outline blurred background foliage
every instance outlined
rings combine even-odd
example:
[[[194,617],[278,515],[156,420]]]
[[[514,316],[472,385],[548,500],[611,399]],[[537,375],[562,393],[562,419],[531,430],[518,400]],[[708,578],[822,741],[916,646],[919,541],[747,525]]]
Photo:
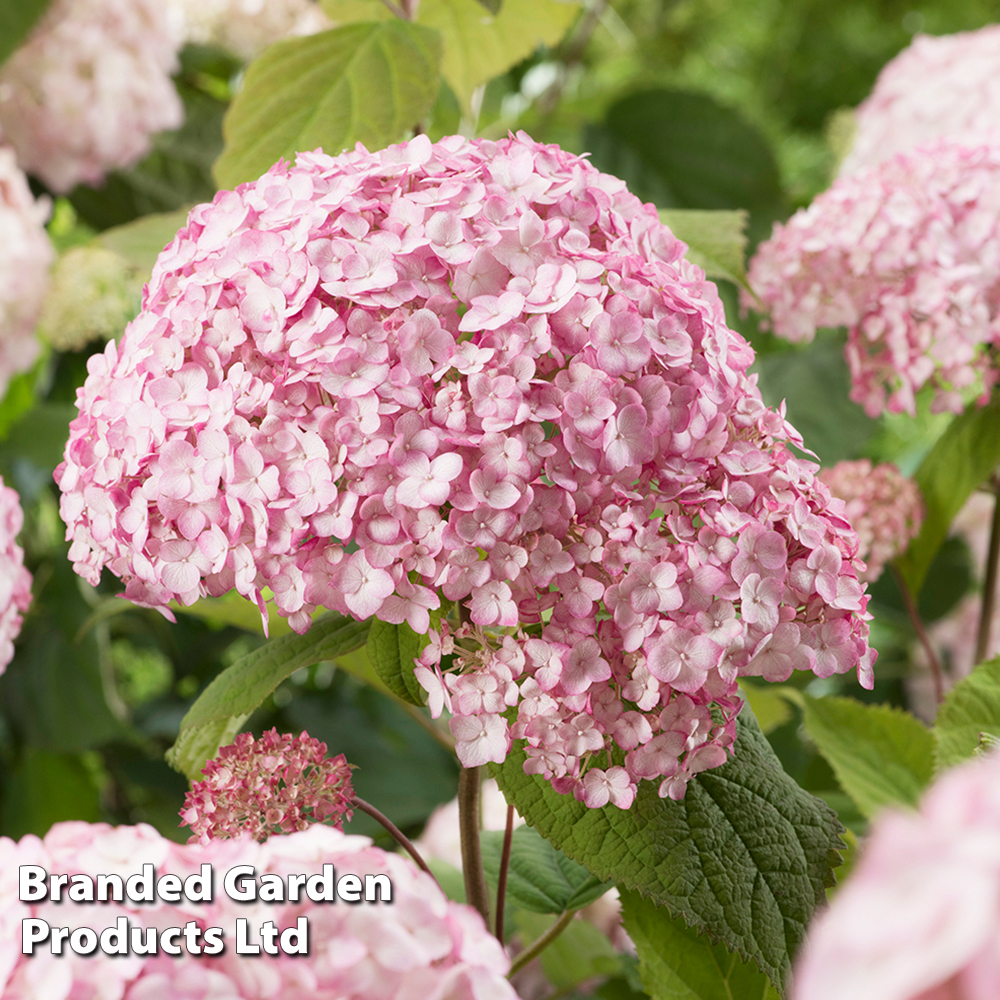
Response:
[[[747,0],[597,0],[584,8],[562,43],[537,52],[475,92],[466,111],[445,84],[425,128],[433,138],[459,130],[495,137],[523,127],[535,138],[584,153],[660,208],[749,210],[749,251],[772,227],[827,186],[851,132],[850,108],[867,95],[881,67],[920,31],[937,34],[976,28],[1000,17],[1000,4],[979,0]],[[42,833],[60,818],[151,823],[171,838],[187,839],[176,819],[187,783],[162,760],[188,706],[219,670],[264,641],[258,624],[243,628],[178,612],[176,624],[115,598],[119,585],[107,572],[96,590],[77,578],[68,562],[53,475],[93,343],[83,350],[47,353],[33,371],[16,379],[0,408],[0,474],[20,492],[27,517],[23,540],[36,591],[14,661],[0,681],[0,834]],[[454,758],[401,706],[327,662],[293,674],[251,719],[250,728],[307,729],[357,765],[357,790],[413,835],[436,806],[455,795]],[[90,242],[102,232],[151,213],[175,212],[214,195],[211,167],[222,148],[222,117],[241,80],[241,62],[218,50],[188,46],[177,81],[188,112],[183,129],[158,137],[153,153],[136,167],[112,175],[101,189],[79,188],[56,202],[49,230],[60,251]],[[860,457],[895,461],[910,474],[948,422],[946,417],[869,419],[850,401],[840,333],[833,331],[796,348],[768,335],[753,313],[740,315],[734,284],[720,287],[730,321],[755,344],[761,389],[771,406],[785,401],[791,419],[823,464]],[[873,637],[881,653],[874,692],[861,692],[853,678],[792,678],[793,686],[919,708],[919,688],[910,683],[914,637],[895,582],[888,573],[872,590]],[[805,734],[798,705],[755,688],[751,701],[786,769],[805,787],[827,799],[857,834],[865,824]],[[944,617],[976,583],[967,547],[955,537],[942,548],[919,603],[928,623]],[[107,244],[138,274],[181,222],[178,217],[151,221],[144,244]],[[349,828],[377,836],[367,817],[359,816]]]

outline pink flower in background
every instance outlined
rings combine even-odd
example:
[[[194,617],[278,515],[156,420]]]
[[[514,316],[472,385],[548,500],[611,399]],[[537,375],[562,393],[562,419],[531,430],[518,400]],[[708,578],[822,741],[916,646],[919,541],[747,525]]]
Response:
[[[825,482],[833,496],[845,502],[844,515],[858,534],[859,544],[858,557],[866,563],[867,569],[859,575],[859,580],[871,583],[880,577],[886,563],[901,555],[919,532],[923,519],[923,505],[919,490],[913,480],[902,475],[894,465],[885,462],[874,466],[868,459],[853,461],[843,461],[820,472],[820,478]]]
[[[337,997],[346,1000],[389,1000],[406,995],[437,996],[449,1000],[517,1000],[505,976],[510,962],[475,910],[448,900],[433,880],[406,858],[380,850],[367,839],[317,824],[299,833],[272,836],[261,845],[246,837],[182,846],[168,841],[149,826],[123,827],[70,822],[55,824],[45,838],[0,839],[0,994],[6,1000],[70,1000],[83,996],[114,1000],[258,1000],[262,997]],[[211,902],[131,903],[19,902],[18,866],[34,863],[55,874],[139,874],[144,863],[153,864],[157,877],[169,872],[183,879],[199,873],[203,864],[213,866],[214,884]],[[32,956],[20,955],[21,919],[43,918],[53,926],[87,926],[99,933],[122,918],[144,935],[147,929],[181,927],[192,920],[198,928],[221,927],[226,948],[222,955],[189,955],[185,937],[180,937],[181,957],[128,955],[54,956],[43,943]],[[325,864],[334,866],[335,878],[385,874],[391,886],[391,902],[328,903],[311,901],[303,891],[300,902],[235,902],[223,889],[224,873],[238,865],[252,866],[258,876],[320,875]],[[259,940],[258,928],[270,920],[281,930],[294,927],[303,916],[308,928],[309,954],[247,957],[235,955],[236,919],[246,918],[250,944]]]
[[[883,411],[915,413],[915,394],[928,383],[934,390],[934,410],[962,411],[964,397],[973,392],[983,401],[998,377],[990,348],[1000,343],[1000,144],[977,143],[967,146],[952,140],[943,140],[843,177],[786,223],[777,225],[770,239],[758,247],[747,276],[754,291],[768,310],[774,333],[791,341],[811,340],[818,328],[848,327],[847,359],[852,378],[851,398],[874,417]],[[745,305],[756,305],[745,295]]]
[[[20,632],[24,615],[31,603],[32,576],[24,564],[24,551],[15,541],[23,525],[23,515],[18,494],[0,480],[0,674],[14,657],[14,640]]]
[[[894,155],[946,136],[973,145],[990,136],[1000,134],[1000,25],[989,25],[978,30],[937,37],[918,34],[910,45],[884,66],[869,97],[856,110],[856,132],[851,149],[840,166],[841,177],[875,165]]]
[[[876,822],[852,874],[811,928],[793,980],[793,1000],[994,1000],[1000,993],[1000,754],[994,752],[943,775],[925,796],[919,813],[889,812]]]
[[[7,147],[0,147],[0,282],[0,399],[4,395],[11,377],[29,368],[38,356],[40,346],[33,333],[48,285],[49,269],[55,255],[44,226],[49,210],[47,200],[36,201],[32,195],[25,175],[17,166],[13,151]]]
[[[317,606],[425,629],[444,601],[465,602],[471,622],[453,634],[443,623],[418,672],[438,711],[449,705],[463,763],[502,762],[515,739],[528,741],[529,766],[560,790],[625,805],[644,776],[678,797],[692,773],[723,761],[735,735],[738,675],[764,672],[753,656],[778,627],[782,642],[769,653],[768,673],[816,664],[814,624],[844,621],[843,655],[822,662],[871,682],[865,599],[856,579],[857,540],[810,464],[791,454],[799,435],[759,400],[747,342],[726,327],[718,295],[653,211],[584,159],[521,135],[500,141],[419,138],[377,153],[307,154],[197,208],[155,266],[140,316],[90,366],[58,478],[75,570],[94,581],[105,565],[125,581],[127,597],[156,608],[235,590],[262,606],[265,587],[295,630],[305,632]],[[669,705],[683,716],[657,771],[616,767],[610,758],[618,729],[629,749],[656,736]],[[128,423],[139,404],[156,416],[141,438]],[[792,567],[823,557],[824,572],[794,575]],[[743,613],[742,588],[752,592],[754,613]],[[583,785],[590,766],[604,774]]]
[[[26,42],[0,69],[0,137],[15,149],[20,167],[43,180],[51,190],[63,193],[79,183],[99,184],[109,170],[133,165],[149,151],[154,133],[179,127],[183,120],[183,108],[170,76],[178,68],[179,26],[166,5],[156,0],[55,0]]]
[[[203,768],[204,779],[194,782],[187,793],[181,814],[182,826],[190,826],[193,832],[191,840],[206,844],[211,840],[247,834],[256,840],[264,840],[273,833],[301,831],[316,823],[332,820],[332,825],[341,830],[344,819],[351,820],[354,795],[351,780],[351,767],[342,753],[332,758],[326,757],[327,745],[304,732],[296,738],[273,729],[256,739],[248,733],[239,733],[233,744],[223,747]]]

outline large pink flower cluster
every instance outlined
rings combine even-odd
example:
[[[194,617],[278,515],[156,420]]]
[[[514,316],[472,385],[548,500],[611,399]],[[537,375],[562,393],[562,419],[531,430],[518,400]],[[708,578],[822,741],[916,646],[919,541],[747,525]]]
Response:
[[[994,1000],[1000,993],[1000,754],[994,752],[944,775],[925,797],[919,814],[894,812],[881,816],[867,842],[854,872],[810,931],[793,981],[793,1000]]]
[[[873,417],[883,411],[915,413],[914,395],[927,383],[935,387],[935,409],[961,412],[965,391],[979,391],[982,396],[998,379],[990,348],[1000,340],[1000,144],[983,144],[968,148],[951,141],[941,141],[841,179],[783,225],[777,225],[771,238],[759,247],[749,269],[749,281],[760,300],[770,309],[774,332],[792,341],[810,340],[818,327],[848,327],[847,357],[853,380],[851,396]]]
[[[142,311],[116,346],[93,358],[58,478],[75,569],[94,582],[105,565],[126,581],[126,596],[155,607],[235,590],[261,603],[265,587],[295,629],[305,632],[317,605],[429,631],[431,610],[462,601],[471,620],[457,635],[435,630],[420,673],[436,710],[449,702],[460,756],[467,765],[505,759],[512,735],[529,741],[530,768],[595,803],[628,804],[644,776],[679,796],[689,775],[722,762],[734,732],[739,674],[785,680],[796,667],[827,675],[854,669],[870,684],[865,595],[855,576],[856,537],[845,520],[829,511],[829,491],[785,445],[799,438],[779,413],[766,409],[747,370],[754,352],[726,326],[718,296],[653,210],[583,159],[520,135],[498,142],[419,138],[379,153],[307,154],[197,209],[155,266]],[[458,639],[451,671],[442,681],[439,660]],[[605,759],[613,746],[626,755],[624,768]]]
[[[5,394],[9,380],[13,375],[29,368],[38,355],[39,345],[33,334],[48,285],[48,273],[55,254],[44,227],[50,208],[45,200],[38,201],[32,196],[27,179],[16,163],[13,150],[0,146],[0,275],[0,399]]]
[[[855,141],[840,167],[841,177],[875,165],[894,155],[947,136],[974,145],[988,137],[1000,135],[1000,25],[990,25],[979,30],[938,37],[920,35],[882,69],[870,96],[857,108]]]
[[[14,657],[14,640],[21,630],[23,613],[28,610],[32,599],[31,589],[32,579],[30,572],[24,565],[24,551],[15,541],[23,525],[23,514],[18,494],[0,480],[0,674]]]
[[[858,556],[868,567],[858,576],[861,581],[871,583],[880,577],[886,563],[904,552],[912,539],[918,534],[923,520],[923,505],[919,489],[913,480],[901,474],[895,465],[884,463],[873,466],[870,460],[843,461],[821,471],[820,476],[835,497],[845,501],[845,515],[859,536]]]
[[[247,838],[179,846],[145,825],[113,828],[105,824],[69,822],[55,824],[43,840],[27,835],[18,842],[0,837],[0,996],[5,1000],[73,1000],[84,997],[118,1000],[252,1000],[273,996],[286,1000],[398,1000],[403,997],[435,997],[444,1000],[517,1000],[505,977],[510,962],[475,910],[448,900],[432,878],[407,859],[372,846],[370,840],[318,825],[294,834],[274,836],[261,845]],[[39,865],[51,874],[118,875],[124,880],[139,873],[145,863],[153,864],[157,878],[168,873],[186,879],[207,864],[214,870],[212,901],[132,902],[74,903],[64,887],[62,901],[21,902],[18,897],[18,866]],[[256,876],[277,875],[288,885],[288,876],[321,874],[325,863],[334,865],[334,878],[385,874],[391,886],[391,902],[312,902],[301,889],[301,902],[236,902],[224,889],[224,875],[235,866],[251,866]],[[130,955],[74,955],[66,942],[62,956],[51,954],[49,941],[36,945],[34,955],[21,955],[22,920],[35,916],[53,927],[88,927],[99,935],[122,918],[128,923]],[[308,954],[242,956],[235,954],[237,918],[247,919],[247,943],[260,945],[260,926],[271,920],[279,930],[295,927],[302,916],[307,921]],[[195,954],[209,942],[203,932],[210,927],[222,928],[223,954]],[[171,959],[159,933],[173,926],[183,932],[167,937],[167,946],[181,953]],[[152,954],[137,953],[151,940],[157,942]],[[253,880],[243,879],[235,887],[245,889]]]
[[[177,67],[178,25],[162,0],[56,0],[23,46],[4,65],[0,73],[0,136],[15,149],[22,168],[40,178],[52,191],[65,192],[78,183],[98,184],[109,170],[134,164],[150,149],[152,134],[179,126],[183,120],[183,108],[170,76]]]

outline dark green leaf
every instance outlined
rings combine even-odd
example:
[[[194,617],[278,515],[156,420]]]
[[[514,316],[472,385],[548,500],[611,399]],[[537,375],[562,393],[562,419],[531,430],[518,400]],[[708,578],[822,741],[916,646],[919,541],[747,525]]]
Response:
[[[814,698],[804,694],[804,727],[833,769],[842,787],[853,799],[863,814],[869,818],[888,805],[915,806],[932,777],[933,767],[934,739],[929,729],[908,712],[886,705],[865,704],[850,698],[834,697]]]
[[[545,837],[600,878],[615,882],[621,888],[638,890],[716,942],[754,962],[778,985],[785,982],[793,955],[839,861],[841,826],[832,810],[802,789],[785,773],[751,714],[743,711],[732,760],[691,780],[683,801],[660,800],[654,785],[644,783],[631,809],[589,809],[571,797],[559,795],[539,777],[523,774],[524,753],[518,747],[503,764],[492,768],[508,801]]]
[[[1000,656],[980,664],[951,690],[938,713],[933,731],[936,744],[936,763],[938,772],[960,763],[973,756],[984,741],[982,737],[1000,737]]]
[[[503,4],[503,0],[477,0],[490,14],[495,15],[499,14]]]
[[[220,187],[229,188],[257,178],[280,158],[293,159],[295,153],[320,147],[333,156],[361,141],[374,150],[403,139],[433,105],[438,90],[441,43],[436,31],[407,22],[395,21],[350,24],[308,37],[288,39],[270,46],[248,68],[244,86],[231,105],[224,122],[225,148],[213,170]]]
[[[920,532],[899,562],[901,572],[912,592],[918,595],[935,554],[947,536],[953,519],[975,489],[987,479],[1000,461],[1000,393],[986,407],[978,408],[972,403],[962,415],[955,418],[921,464],[914,477],[921,491],[925,507],[925,516]]]
[[[367,651],[368,657],[379,677],[394,695],[407,702],[419,706],[424,705],[423,692],[414,677],[414,659],[419,656],[423,643],[421,637],[405,622],[399,625],[390,624],[374,619],[368,635]]]
[[[17,839],[26,834],[44,835],[54,823],[66,820],[79,820],[94,822],[100,819],[99,791],[91,774],[78,756],[31,750],[5,777],[3,788],[2,835]]]
[[[595,877],[585,868],[556,849],[535,830],[527,826],[519,826],[513,834],[506,892],[509,905],[538,913],[560,914],[567,910],[578,909],[589,904],[605,893],[611,887]],[[481,836],[483,863],[488,881],[495,886],[498,881],[504,831],[484,831]]]
[[[621,893],[624,927],[635,944],[639,958],[642,981],[652,1000],[777,1000],[777,993],[764,974],[721,946],[712,944],[669,914],[666,909],[632,891]]]
[[[714,280],[727,280],[747,288],[745,272],[746,230],[748,218],[746,211],[679,209],[661,209],[660,218],[678,238],[689,245],[687,258],[705,270],[707,278]]]
[[[229,743],[252,712],[295,670],[326,660],[332,660],[363,645],[368,631],[368,623],[356,621],[331,613],[316,621],[305,636],[291,633],[273,640],[243,657],[219,674],[202,693],[182,720],[180,734],[167,755],[169,764],[193,780],[199,776],[206,760],[214,756],[219,746]]]
[[[48,8],[51,0],[0,0],[0,66],[21,46],[33,28]]]

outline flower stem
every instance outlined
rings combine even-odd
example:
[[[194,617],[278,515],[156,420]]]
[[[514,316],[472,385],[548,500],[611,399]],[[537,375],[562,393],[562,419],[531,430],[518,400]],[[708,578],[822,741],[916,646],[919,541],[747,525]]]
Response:
[[[944,683],[941,665],[925,627],[920,617],[912,594],[906,582],[896,566],[892,565],[892,571],[903,597],[905,606],[914,628],[926,654],[933,679],[936,701],[940,704],[944,699]]]
[[[512,843],[514,812],[514,805],[508,805],[504,838],[502,850],[498,880],[496,908],[495,935],[500,943],[504,944],[504,918],[506,890]]]
[[[475,908],[489,926],[489,906],[480,845],[480,798],[481,768],[477,767],[462,768],[459,775],[458,799],[462,860],[467,903]]]
[[[508,979],[530,962],[549,946],[566,928],[575,915],[576,910],[566,910],[552,926],[529,946],[517,955],[513,961],[508,975]]]
[[[985,660],[989,653],[993,615],[997,589],[998,569],[1000,562],[1000,477],[994,476],[991,486],[995,496],[994,507],[979,622],[978,626],[975,661],[976,665]]]
[[[352,801],[352,805],[356,808],[370,816],[383,826],[392,836],[411,856],[420,869],[427,873],[437,884],[437,879],[411,841],[378,809],[366,801],[355,796]]]

